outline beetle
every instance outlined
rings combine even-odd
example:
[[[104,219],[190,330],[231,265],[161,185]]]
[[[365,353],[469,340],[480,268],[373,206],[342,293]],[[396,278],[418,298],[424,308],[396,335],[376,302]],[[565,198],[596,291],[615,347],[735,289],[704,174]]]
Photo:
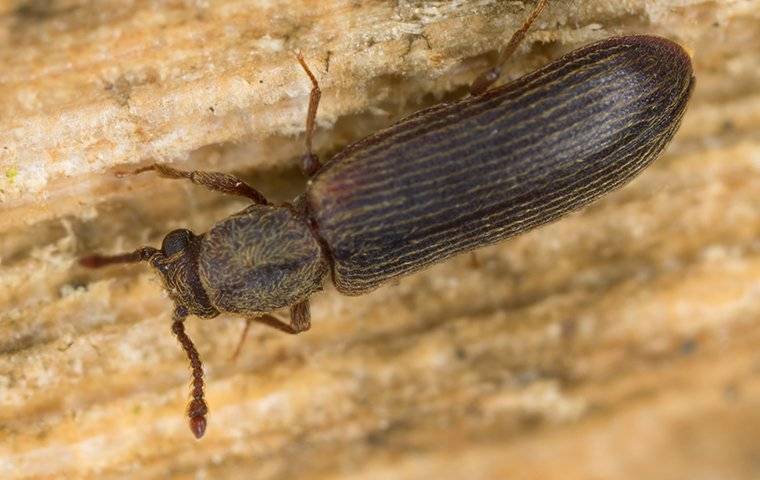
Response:
[[[165,236],[161,248],[144,247],[130,253],[109,256],[91,255],[79,259],[82,265],[93,268],[112,264],[146,261],[157,271],[174,305],[172,328],[192,365],[192,399],[187,407],[191,430],[198,439],[204,434],[208,410],[203,393],[203,364],[182,323],[190,315],[210,319],[222,313],[238,313],[247,319],[242,341],[252,320],[294,335],[310,328],[309,297],[320,289],[328,275],[339,292],[348,295],[361,295],[394,278],[411,273],[460,253],[492,244],[560,218],[630,181],[660,154],[678,128],[695,83],[690,56],[676,43],[659,37],[639,35],[610,38],[575,50],[546,66],[502,86],[489,88],[548,0],[539,0],[524,24],[515,32],[494,66],[476,79],[467,98],[426,108],[345,148],[323,166],[312,150],[311,141],[321,92],[317,81],[300,54],[296,57],[312,82],[306,126],[306,149],[302,169],[310,176],[305,192],[290,203],[274,205],[236,176],[217,172],[185,171],[154,163],[130,173],[153,171],[166,178],[186,179],[215,191],[248,197],[252,204],[197,235],[186,229],[174,230]],[[272,315],[273,310],[289,307],[291,320],[287,323]]]

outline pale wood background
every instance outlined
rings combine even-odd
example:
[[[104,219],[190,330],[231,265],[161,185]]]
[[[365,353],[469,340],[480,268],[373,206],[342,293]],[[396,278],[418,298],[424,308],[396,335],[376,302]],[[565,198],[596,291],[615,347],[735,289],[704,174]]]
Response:
[[[243,323],[229,315],[209,321],[188,320],[188,328],[205,361],[211,410],[206,438],[194,441],[183,416],[188,389],[187,361],[169,331],[170,306],[153,274],[139,266],[88,272],[73,264],[77,255],[159,243],[164,233],[182,225],[201,231],[243,203],[149,175],[127,180],[114,179],[114,170],[154,160],[240,173],[275,200],[288,200],[304,187],[296,166],[309,84],[289,52],[300,48],[316,71],[324,91],[316,145],[323,156],[421,106],[459,95],[526,15],[531,2],[484,0],[268,0],[0,0],[0,478],[263,478],[267,479],[510,478],[750,479],[760,477],[760,73],[760,1],[652,0],[551,2],[509,68],[515,77],[585,43],[619,33],[658,33],[682,43],[693,55],[699,82],[683,126],[666,155],[632,184],[579,214],[509,242],[462,257],[359,298],[341,297],[331,287],[313,300],[314,329],[295,338],[256,328],[236,364],[228,360]]]

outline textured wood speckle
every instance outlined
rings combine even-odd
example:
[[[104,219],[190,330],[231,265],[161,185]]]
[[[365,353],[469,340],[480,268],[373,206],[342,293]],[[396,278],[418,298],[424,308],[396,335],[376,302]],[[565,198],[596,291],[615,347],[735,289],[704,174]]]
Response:
[[[510,76],[528,72],[584,43],[621,33],[656,33],[680,42],[693,56],[698,84],[683,126],[663,158],[630,185],[580,214],[469,256],[459,257],[361,297],[347,298],[330,289],[314,298],[312,331],[294,338],[255,328],[238,362],[228,360],[243,325],[233,317],[187,323],[206,365],[210,411],[207,437],[197,443],[188,431],[183,411],[188,392],[188,364],[170,332],[170,304],[153,274],[138,266],[88,272],[73,266],[76,255],[92,251],[117,251],[159,242],[165,232],[185,225],[199,232],[243,203],[148,174],[125,181],[111,174],[140,162],[176,160],[177,166],[237,171],[275,201],[293,198],[305,183],[293,168],[301,151],[309,84],[289,50],[302,49],[324,89],[315,145],[323,156],[419,107],[459,95],[524,17],[526,1],[170,1],[0,0],[0,458],[1,478],[566,478],[758,478],[760,416],[760,135],[760,1],[659,0],[551,2],[510,67]]]

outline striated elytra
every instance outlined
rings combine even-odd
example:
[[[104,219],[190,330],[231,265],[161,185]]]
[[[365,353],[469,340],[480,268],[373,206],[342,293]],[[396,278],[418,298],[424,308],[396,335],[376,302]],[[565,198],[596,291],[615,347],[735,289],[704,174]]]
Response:
[[[406,274],[458,253],[491,244],[553,220],[628,182],[657,157],[678,128],[694,83],[690,59],[680,46],[665,39],[649,36],[629,36],[605,40],[573,52],[542,69],[482,95],[424,110],[352,145],[336,155],[309,183],[304,202],[332,261],[334,283],[340,292],[351,295],[363,293],[394,277]]]
[[[681,47],[666,39],[650,36],[626,36],[601,41],[570,53],[547,66],[506,85],[451,103],[438,105],[419,112],[344,149],[322,167],[311,150],[311,137],[320,93],[316,80],[299,57],[314,85],[309,109],[305,169],[312,174],[305,192],[291,204],[271,205],[254,189],[232,175],[209,172],[187,172],[156,164],[136,171],[155,170],[164,177],[188,179],[213,190],[249,197],[254,204],[198,235],[184,229],[167,234],[161,249],[145,247],[124,255],[83,257],[80,262],[89,268],[124,262],[147,261],[157,270],[175,306],[173,330],[189,357],[193,368],[192,400],[188,411],[192,432],[199,438],[205,432],[207,407],[203,397],[203,373],[196,349],[184,331],[183,321],[189,314],[210,319],[223,312],[233,312],[292,334],[310,328],[308,297],[320,289],[329,275],[339,292],[353,296],[364,293],[393,278],[410,273],[461,252],[497,242],[556,219],[629,182],[660,154],[677,130],[695,82],[689,57]],[[289,306],[290,322],[281,321],[270,312]],[[540,2],[524,31],[546,2]]]

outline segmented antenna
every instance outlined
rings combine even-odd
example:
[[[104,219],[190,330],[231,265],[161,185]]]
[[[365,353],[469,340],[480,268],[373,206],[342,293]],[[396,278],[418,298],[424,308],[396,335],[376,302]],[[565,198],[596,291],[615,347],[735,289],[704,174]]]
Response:
[[[177,307],[174,312],[173,318],[172,331],[185,351],[191,364],[192,372],[192,386],[191,393],[192,399],[188,405],[188,413],[190,429],[198,440],[204,435],[207,423],[206,416],[208,412],[208,408],[204,398],[203,383],[203,372],[202,363],[198,353],[193,343],[185,332],[184,325],[184,320],[188,314],[186,308],[182,307]]]

